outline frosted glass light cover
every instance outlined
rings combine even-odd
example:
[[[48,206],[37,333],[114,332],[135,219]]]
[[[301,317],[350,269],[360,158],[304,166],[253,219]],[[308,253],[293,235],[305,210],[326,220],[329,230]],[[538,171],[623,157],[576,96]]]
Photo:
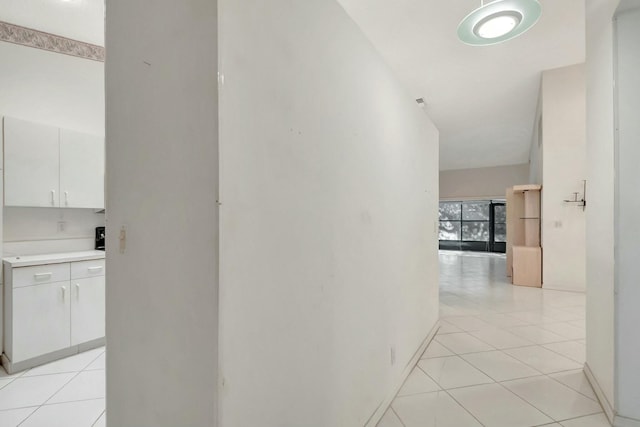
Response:
[[[457,31],[459,39],[463,42],[470,45],[488,45],[500,43],[518,36],[532,27],[541,16],[542,8],[538,0],[496,0],[475,10],[465,17],[460,24]],[[505,24],[514,25],[510,32]]]
[[[498,14],[500,15],[492,16],[483,22],[478,24],[476,28],[477,35],[485,39],[492,39],[503,36],[513,30],[520,22],[521,18],[511,14]]]

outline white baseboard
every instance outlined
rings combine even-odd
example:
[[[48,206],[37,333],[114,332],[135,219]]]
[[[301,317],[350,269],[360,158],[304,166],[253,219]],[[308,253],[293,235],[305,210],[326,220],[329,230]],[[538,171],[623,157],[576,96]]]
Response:
[[[610,423],[615,427],[640,427],[640,420],[624,417],[617,414],[611,405],[587,363],[584,364],[584,372],[596,395]]]
[[[614,425],[615,411],[611,404],[606,397],[605,393],[600,386],[589,366],[586,362],[583,369],[583,370],[600,403],[604,410],[605,414],[612,425]]]
[[[543,284],[541,289],[550,290],[568,292],[584,294],[586,291],[585,287],[580,289],[560,286],[555,285],[551,284],[552,285]]]
[[[624,417],[617,415],[616,415],[614,419],[614,421],[613,426],[618,427],[640,427],[640,420],[633,419]]]
[[[92,349],[100,347],[105,345],[105,337],[52,352],[29,359],[14,363],[9,359],[7,355],[3,353],[1,357],[2,366],[4,367],[8,374],[14,374],[21,371],[39,366],[81,353]]]
[[[421,344],[406,366],[401,376],[399,381],[388,396],[380,404],[366,423],[364,427],[376,427],[390,406],[397,394],[409,375],[415,367],[426,349],[435,336],[440,327],[440,323],[438,320],[435,325]]]

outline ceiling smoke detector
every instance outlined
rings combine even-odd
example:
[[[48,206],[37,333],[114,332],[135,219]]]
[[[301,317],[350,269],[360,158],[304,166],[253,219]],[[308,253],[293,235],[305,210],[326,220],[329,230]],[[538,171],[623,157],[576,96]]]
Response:
[[[497,0],[486,4],[481,0],[481,7],[475,10],[465,17],[459,25],[457,31],[459,39],[464,43],[471,45],[490,45],[499,43],[509,40],[522,34],[532,27],[540,19],[542,8],[538,0]]]

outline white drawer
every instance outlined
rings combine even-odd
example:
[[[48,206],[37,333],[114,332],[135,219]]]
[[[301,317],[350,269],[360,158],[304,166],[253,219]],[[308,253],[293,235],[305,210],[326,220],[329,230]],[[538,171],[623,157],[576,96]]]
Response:
[[[105,275],[105,259],[99,259],[97,260],[93,260],[74,262],[71,263],[71,279],[77,279],[86,278]]]
[[[68,281],[70,280],[70,263],[60,263],[58,264],[51,264],[23,267],[12,268],[12,282],[14,288],[28,286],[57,282]]]

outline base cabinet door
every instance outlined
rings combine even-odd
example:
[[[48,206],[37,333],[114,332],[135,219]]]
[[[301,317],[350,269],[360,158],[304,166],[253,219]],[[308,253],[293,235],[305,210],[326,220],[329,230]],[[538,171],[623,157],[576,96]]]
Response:
[[[71,345],[76,345],[96,339],[101,338],[105,336],[105,277],[102,276],[88,278],[76,279],[71,280],[72,295],[71,314]]]
[[[69,347],[71,338],[69,326],[70,320],[70,295],[69,282],[59,282],[13,289],[13,342],[11,359],[13,363]]]

